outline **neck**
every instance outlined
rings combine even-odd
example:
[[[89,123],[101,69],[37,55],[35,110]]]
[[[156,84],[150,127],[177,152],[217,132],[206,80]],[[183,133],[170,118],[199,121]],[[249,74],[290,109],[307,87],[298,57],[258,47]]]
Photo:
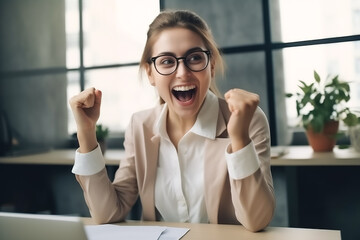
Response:
[[[176,148],[177,149],[178,144],[180,140],[192,127],[195,123],[196,119],[196,115],[190,118],[182,118],[176,115],[169,112],[167,118],[167,122],[166,126],[168,135],[170,139]]]

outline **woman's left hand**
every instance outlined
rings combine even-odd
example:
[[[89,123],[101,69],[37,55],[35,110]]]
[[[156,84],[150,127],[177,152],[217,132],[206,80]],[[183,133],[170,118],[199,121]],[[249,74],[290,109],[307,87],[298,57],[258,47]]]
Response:
[[[232,152],[237,151],[249,144],[251,140],[249,134],[249,126],[260,100],[259,95],[240,89],[233,89],[228,91],[225,95],[225,99],[227,102],[231,115],[227,127],[228,132],[231,142]]]

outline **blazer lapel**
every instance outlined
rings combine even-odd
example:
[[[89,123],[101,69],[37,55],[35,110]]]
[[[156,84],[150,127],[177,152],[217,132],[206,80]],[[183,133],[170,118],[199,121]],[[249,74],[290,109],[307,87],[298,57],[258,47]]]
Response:
[[[148,141],[151,141],[151,147],[147,148],[146,155],[144,163],[145,164],[144,169],[143,176],[142,181],[143,179],[141,190],[140,188],[141,193],[140,193],[143,210],[143,219],[145,220],[156,221],[155,206],[155,187],[156,173],[158,161],[160,138],[159,136],[154,136]]]
[[[225,149],[229,142],[229,139],[216,138],[218,139],[212,141],[208,139],[205,149],[204,174],[205,196],[205,200],[208,216],[211,223],[218,223],[218,212],[223,188],[227,175],[227,164],[225,158]]]
[[[207,139],[205,145],[204,177],[205,199],[209,221],[213,223],[218,223],[218,212],[223,188],[227,175],[227,164],[225,158],[225,150],[230,141],[227,135],[226,126],[230,114],[227,107],[227,103],[223,100],[219,98],[219,109],[217,127],[217,137],[215,140]],[[155,205],[155,196],[154,198],[156,174],[158,162],[158,155],[160,140],[160,136],[154,131],[152,131],[153,136],[148,135],[146,139],[148,147],[145,152],[147,161],[144,163],[144,167],[142,187],[140,189],[141,199],[143,207],[143,220],[156,220]]]
[[[227,166],[225,155],[226,148],[230,142],[230,140],[227,135],[226,127],[226,123],[229,116],[227,109],[227,104],[223,104],[219,101],[220,105],[217,127],[217,137],[215,140],[207,139],[205,147],[204,175],[205,195],[205,200],[209,221],[212,223],[218,223],[218,215],[220,202],[222,193],[226,179],[228,175]]]

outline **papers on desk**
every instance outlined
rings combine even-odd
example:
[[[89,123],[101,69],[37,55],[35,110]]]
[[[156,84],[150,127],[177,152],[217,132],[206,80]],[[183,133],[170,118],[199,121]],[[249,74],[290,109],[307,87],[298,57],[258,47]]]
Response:
[[[271,148],[271,158],[274,159],[279,158],[288,153],[288,149],[286,147],[282,146],[274,146],[272,147]]]
[[[189,230],[188,228],[178,228],[162,226],[123,226],[108,224],[103,225],[89,225],[85,226],[85,230],[89,240],[140,240],[144,239],[149,240],[153,239],[156,240],[175,240],[179,239],[185,235]]]

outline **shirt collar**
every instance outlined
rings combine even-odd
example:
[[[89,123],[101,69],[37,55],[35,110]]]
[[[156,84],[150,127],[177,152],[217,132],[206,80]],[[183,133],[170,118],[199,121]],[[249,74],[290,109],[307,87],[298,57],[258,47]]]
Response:
[[[155,128],[158,133],[161,137],[165,137],[168,138],[168,135],[166,129],[166,119],[168,111],[168,107],[167,103],[164,103],[164,106],[160,114],[157,122],[155,126]]]
[[[190,131],[198,135],[211,139],[216,139],[216,133],[217,123],[218,117],[219,105],[217,96],[209,90],[207,94],[204,102],[197,117],[197,119]],[[166,129],[166,120],[168,109],[167,103],[165,103],[157,122],[155,126],[160,136],[168,138],[168,135]]]

